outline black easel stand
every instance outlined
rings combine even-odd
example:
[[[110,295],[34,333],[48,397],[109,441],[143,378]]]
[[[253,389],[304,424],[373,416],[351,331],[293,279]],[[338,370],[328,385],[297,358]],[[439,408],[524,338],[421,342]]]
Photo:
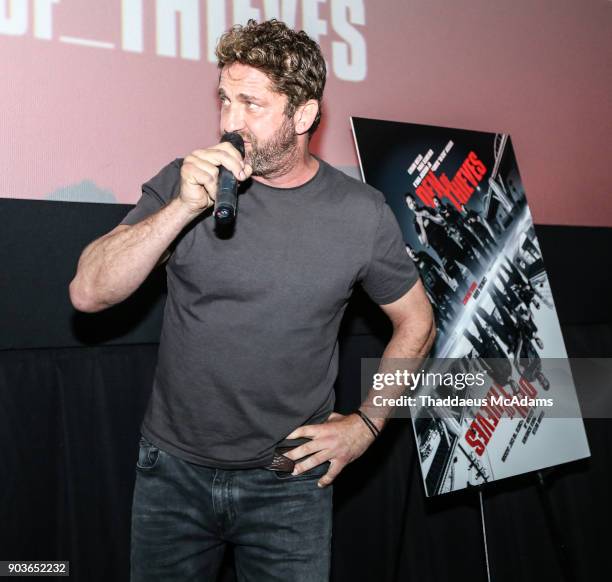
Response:
[[[483,493],[483,488],[478,486],[479,503],[481,518],[482,528],[485,559],[487,578],[488,582],[491,582],[491,578],[489,561],[486,528],[484,512]]]
[[[551,503],[545,478],[544,470],[540,470],[535,473],[538,493],[543,509],[547,524],[553,543],[564,582],[576,582],[576,578],[572,563],[569,556],[568,546],[565,541]],[[483,497],[483,487],[478,487],[478,492],[482,526],[483,540],[487,578],[488,582],[491,582],[491,578],[488,549]],[[553,472],[550,468],[547,473]]]
[[[576,578],[572,563],[569,556],[569,552],[553,509],[548,490],[548,486],[545,480],[544,470],[536,471],[536,484],[538,492],[544,511],[548,528],[552,538],[563,578],[567,582],[576,582]],[[552,470],[547,471],[548,475]]]

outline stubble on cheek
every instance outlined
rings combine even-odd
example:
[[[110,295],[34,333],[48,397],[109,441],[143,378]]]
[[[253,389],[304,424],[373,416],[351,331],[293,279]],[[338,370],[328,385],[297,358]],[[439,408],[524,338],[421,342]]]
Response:
[[[293,127],[290,121],[286,120],[273,135],[265,142],[260,144],[255,136],[248,136],[246,140],[250,142],[250,151],[245,151],[245,160],[250,164],[253,169],[253,175],[265,177],[281,175],[287,171],[295,162],[296,152],[297,136]]]

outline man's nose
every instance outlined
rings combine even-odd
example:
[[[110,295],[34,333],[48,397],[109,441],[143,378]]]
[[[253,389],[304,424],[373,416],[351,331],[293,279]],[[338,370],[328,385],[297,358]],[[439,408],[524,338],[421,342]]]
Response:
[[[244,127],[244,117],[240,106],[238,105],[230,104],[222,113],[222,130],[225,132],[234,132],[242,130]]]

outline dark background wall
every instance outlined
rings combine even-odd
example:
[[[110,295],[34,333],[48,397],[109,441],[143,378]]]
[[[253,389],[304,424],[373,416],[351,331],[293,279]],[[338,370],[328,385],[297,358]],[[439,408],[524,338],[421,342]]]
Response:
[[[2,477],[0,481],[0,560],[70,560],[73,580],[90,582],[129,579],[129,521],[139,427],[151,387],[163,299],[163,271],[153,276],[130,302],[98,315],[76,314],[68,302],[67,287],[84,244],[113,227],[127,211],[127,206],[10,200],[0,200],[0,219],[3,225],[0,253],[0,445],[2,452]],[[347,468],[335,485],[334,581],[414,581],[486,580],[477,492],[464,491],[433,499],[425,499],[410,425],[405,421],[393,421],[367,453]],[[609,570],[606,558],[610,540],[608,517],[612,453],[612,431],[609,419],[585,422],[593,457],[547,471],[544,488],[538,488],[533,473],[496,483],[484,490],[484,503],[493,581],[561,580],[571,571],[579,581],[599,579]],[[546,226],[537,228],[570,356],[612,356],[611,278],[606,250],[612,248],[612,229]],[[362,295],[356,295],[342,326],[340,375],[336,387],[338,411],[348,413],[359,404],[359,358],[380,356],[390,331],[379,311]],[[229,560],[223,580],[234,579]]]

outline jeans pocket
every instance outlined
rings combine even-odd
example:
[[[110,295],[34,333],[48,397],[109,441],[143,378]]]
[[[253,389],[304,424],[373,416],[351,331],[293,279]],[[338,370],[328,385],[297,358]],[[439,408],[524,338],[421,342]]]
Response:
[[[159,460],[160,452],[159,448],[154,445],[143,436],[141,436],[139,444],[139,451],[137,463],[137,468],[143,470],[151,470],[156,466]]]

